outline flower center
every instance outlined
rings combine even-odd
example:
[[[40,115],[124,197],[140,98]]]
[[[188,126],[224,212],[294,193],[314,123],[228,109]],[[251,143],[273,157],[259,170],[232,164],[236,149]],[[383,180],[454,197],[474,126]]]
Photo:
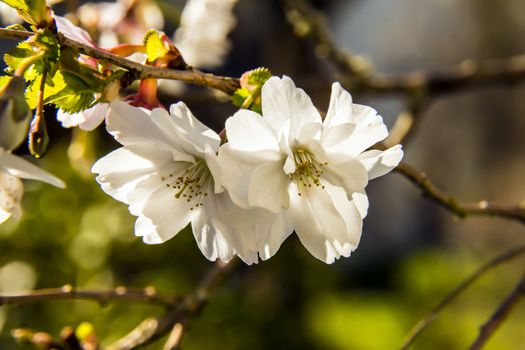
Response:
[[[299,193],[297,194],[301,196],[301,190],[312,187],[312,185],[324,188],[320,181],[320,178],[323,173],[323,167],[328,164],[319,162],[314,154],[308,150],[303,148],[296,148],[292,152],[296,168],[295,172],[288,176],[297,184]]]
[[[177,177],[173,174],[171,174],[167,177],[162,178],[163,181],[167,181],[166,186],[174,189],[177,191],[174,196],[177,199],[186,199],[187,202],[193,202],[196,204],[189,209],[192,210],[201,206],[202,206],[204,197],[208,196],[207,190],[213,186],[213,178],[209,169],[206,163],[203,159],[198,159],[195,163],[186,168],[184,174]]]

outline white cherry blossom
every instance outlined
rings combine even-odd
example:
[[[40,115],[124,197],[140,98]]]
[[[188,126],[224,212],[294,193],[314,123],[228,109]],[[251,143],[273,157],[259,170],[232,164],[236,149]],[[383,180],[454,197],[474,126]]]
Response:
[[[189,0],[183,10],[181,16],[180,25],[175,34],[174,42],[187,63],[193,66],[211,68],[221,65],[225,56],[228,52],[231,44],[227,38],[229,33],[235,25],[236,21],[233,12],[233,8],[238,0]]]
[[[399,144],[385,151],[367,149],[387,136],[388,132],[381,118],[373,108],[353,103],[350,95],[337,83],[333,84],[330,105],[324,121],[306,93],[296,87],[291,79],[273,77],[264,84],[262,91],[262,116],[249,110],[240,110],[226,121],[228,143],[222,146],[219,153],[223,182],[234,202],[243,208],[260,207],[278,214],[284,213],[304,246],[315,257],[329,264],[341,256],[348,257],[358,245],[361,235],[363,218],[367,215],[368,199],[364,189],[369,180],[385,174],[394,168],[401,160],[403,153]],[[288,236],[291,232],[283,230],[277,239]]]
[[[280,232],[286,224],[284,217],[265,210],[241,210],[234,204],[221,186],[220,169],[216,153],[220,144],[220,136],[197,120],[183,102],[172,105],[169,112],[159,108],[151,110],[134,107],[122,102],[112,102],[107,119],[107,129],[123,146],[97,161],[91,170],[98,174],[97,180],[105,192],[128,205],[131,214],[137,216],[135,234],[142,237],[145,243],[156,244],[169,240],[191,222],[194,235],[203,254],[210,260],[220,259],[226,262],[236,253],[247,263],[257,262],[257,249],[247,235],[257,236],[261,240]],[[263,258],[267,258],[277,251],[282,240],[264,246]],[[266,223],[256,228],[259,222]]]
[[[23,184],[21,178],[26,179],[39,180],[60,188],[65,188],[64,182],[51,174],[41,169],[28,161],[5,150],[0,147],[0,224],[12,217],[17,220],[21,214],[21,203],[23,192]]]

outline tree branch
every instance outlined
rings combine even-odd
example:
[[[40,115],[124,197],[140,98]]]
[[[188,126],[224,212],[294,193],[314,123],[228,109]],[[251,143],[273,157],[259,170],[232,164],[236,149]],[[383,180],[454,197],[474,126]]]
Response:
[[[416,339],[437,317],[441,311],[453,301],[465,290],[487,272],[502,264],[510,261],[525,254],[525,245],[523,245],[505,252],[480,267],[458,286],[445,296],[445,298],[433,308],[430,314],[421,320],[413,327],[405,338],[401,347],[401,350],[405,350],[409,348]]]
[[[525,273],[512,292],[507,296],[487,322],[480,328],[480,333],[474,342],[469,348],[469,350],[481,350],[489,339],[496,331],[520,300],[520,298],[525,297]]]
[[[525,225],[525,204],[512,205],[503,203],[497,203],[482,201],[471,203],[466,203],[460,202],[454,197],[435,186],[428,178],[426,174],[417,170],[407,163],[401,162],[394,170],[404,176],[421,189],[423,196],[433,201],[459,217],[464,218],[471,215],[486,216],[495,216],[518,221]]]
[[[291,25],[295,28],[295,32],[299,37],[311,39],[316,46],[316,51],[335,65],[338,70],[353,79],[351,84],[353,89],[360,92],[391,93],[410,93],[416,90],[422,90],[425,94],[433,96],[456,91],[460,89],[479,87],[489,85],[504,84],[525,81],[525,54],[499,59],[481,61],[467,60],[456,66],[447,69],[435,71],[417,71],[400,75],[388,75],[375,72],[372,66],[362,57],[341,48],[332,37],[327,25],[324,14],[312,6],[307,0],[283,0],[286,17]]]
[[[5,305],[22,304],[54,300],[58,300],[73,299],[77,300],[81,299],[98,301],[100,303],[105,303],[111,301],[128,301],[148,303],[152,303],[167,306],[172,306],[179,302],[180,298],[173,296],[161,295],[157,293],[153,287],[149,287],[142,290],[138,289],[131,289],[124,287],[118,287],[113,290],[102,291],[78,289],[70,285],[66,285],[61,288],[44,289],[18,293],[8,294],[0,294],[0,306]]]
[[[103,60],[122,68],[130,71],[135,79],[144,79],[148,78],[167,79],[177,80],[218,90],[231,96],[239,86],[239,81],[237,78],[217,76],[207,73],[205,73],[193,68],[189,70],[180,70],[161,68],[141,64],[119,56],[110,53],[102,49],[92,47],[70,39],[59,33],[56,36],[60,45],[70,47],[76,49],[81,53],[97,59]],[[0,29],[0,38],[13,39],[24,39],[34,34],[31,32],[5,29]]]
[[[239,260],[236,257],[227,263],[219,262],[212,267],[202,279],[194,292],[185,297],[179,305],[173,308],[163,315],[157,318],[149,318],[144,321],[128,334],[107,348],[109,350],[126,350],[135,349],[149,344],[167,334],[171,331],[172,333],[179,332],[179,328],[178,324],[182,324],[184,328],[190,317],[198,313],[205,304],[211,294],[215,289],[234,268],[237,264]]]

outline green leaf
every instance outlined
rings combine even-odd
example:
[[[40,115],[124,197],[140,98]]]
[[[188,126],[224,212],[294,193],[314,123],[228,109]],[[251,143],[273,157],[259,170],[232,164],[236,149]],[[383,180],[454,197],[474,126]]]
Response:
[[[240,107],[241,107],[246,99],[250,96],[250,92],[245,88],[241,88],[236,90],[232,97],[232,102],[235,106]]]
[[[28,59],[32,58],[36,53],[32,48],[32,46],[27,42],[21,42],[14,48],[8,51],[4,56],[4,60],[9,69],[13,71],[22,65]]]
[[[52,23],[52,17],[50,8],[47,5],[45,0],[1,0],[1,1],[15,9],[16,9],[19,15],[23,20],[32,25],[39,27],[45,27]]]
[[[53,90],[57,92],[45,98],[45,103],[52,103],[66,112],[71,113],[79,112],[90,107],[95,100],[94,94],[95,92],[91,86],[78,76],[65,71],[58,71],[53,80],[55,84]],[[62,89],[58,90],[60,87],[64,87]]]
[[[0,76],[0,91],[4,91],[4,89],[8,84],[10,81],[12,77],[10,76]]]
[[[248,78],[248,82],[246,82],[250,85],[257,85],[262,86],[272,75],[271,71],[267,68],[262,67],[253,70],[249,72]]]
[[[272,76],[271,71],[266,68],[262,67],[244,73],[241,77],[240,82],[240,88],[232,95],[232,102],[235,106],[252,110],[258,113],[262,113],[261,96],[262,87],[267,80]]]
[[[0,0],[9,6],[19,11],[27,11],[29,10],[28,5],[25,0]]]
[[[148,57],[148,61],[153,62],[159,58],[163,57],[169,53],[169,49],[165,45],[161,36],[166,34],[159,31],[153,29],[153,30],[148,31],[144,38],[144,44],[146,48],[146,52]]]

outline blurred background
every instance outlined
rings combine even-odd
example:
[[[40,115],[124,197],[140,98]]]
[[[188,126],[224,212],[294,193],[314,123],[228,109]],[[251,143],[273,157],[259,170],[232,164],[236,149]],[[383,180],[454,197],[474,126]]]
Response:
[[[471,218],[460,220],[421,196],[418,190],[398,174],[392,173],[368,184],[370,207],[360,245],[351,257],[328,266],[309,255],[296,237],[291,236],[272,259],[254,266],[240,266],[225,282],[199,316],[194,319],[182,345],[187,349],[397,349],[406,333],[450,291],[480,265],[508,249],[525,243],[525,227],[518,222],[493,218]],[[101,127],[89,134],[76,129],[64,129],[53,120],[53,109],[46,111],[51,134],[50,153],[38,164],[67,181],[67,191],[26,180],[23,218],[0,225],[0,292],[12,292],[70,284],[81,287],[106,289],[121,285],[140,288],[154,285],[158,292],[183,294],[191,291],[211,264],[201,255],[188,228],[163,245],[149,246],[133,235],[134,219],[125,206],[103,193],[88,170],[94,161],[119,146]],[[525,52],[525,3],[521,0],[484,1],[480,0],[337,0],[314,2],[316,7],[326,13],[327,23],[338,44],[368,57],[380,73],[402,73],[420,69],[443,69],[467,59],[501,58]],[[405,161],[426,172],[435,184],[465,201],[483,200],[518,203],[525,199],[525,83],[453,93],[436,99],[424,114],[415,134],[405,148]],[[270,68],[275,75],[288,75],[307,91],[318,108],[326,110],[335,68],[317,57],[313,44],[297,38],[285,18],[280,1],[239,0],[234,11],[237,24],[229,36],[232,45],[222,65],[208,70],[221,75],[236,76],[261,65]],[[103,343],[110,343],[128,332],[145,318],[163,313],[158,306],[116,302],[103,305],[89,301],[53,301],[26,305],[0,307],[0,349],[17,349],[9,330],[23,326],[57,335],[63,327],[87,321],[92,323]],[[412,349],[465,349],[475,339],[480,325],[486,321],[524,273],[524,257],[493,270],[460,296],[418,339]],[[200,88],[166,84],[161,97],[166,104],[184,99],[196,116],[219,132],[236,107]],[[485,349],[525,349],[525,302],[517,306]],[[354,102],[374,106],[390,127],[405,105],[402,96],[354,95]],[[185,1],[143,1],[150,6],[157,5],[164,17],[163,29],[172,36]],[[60,15],[77,8],[79,3],[65,1],[53,7]],[[16,43],[1,40],[4,51]],[[158,342],[148,349],[161,348]],[[17,154],[27,154],[23,146]]]

